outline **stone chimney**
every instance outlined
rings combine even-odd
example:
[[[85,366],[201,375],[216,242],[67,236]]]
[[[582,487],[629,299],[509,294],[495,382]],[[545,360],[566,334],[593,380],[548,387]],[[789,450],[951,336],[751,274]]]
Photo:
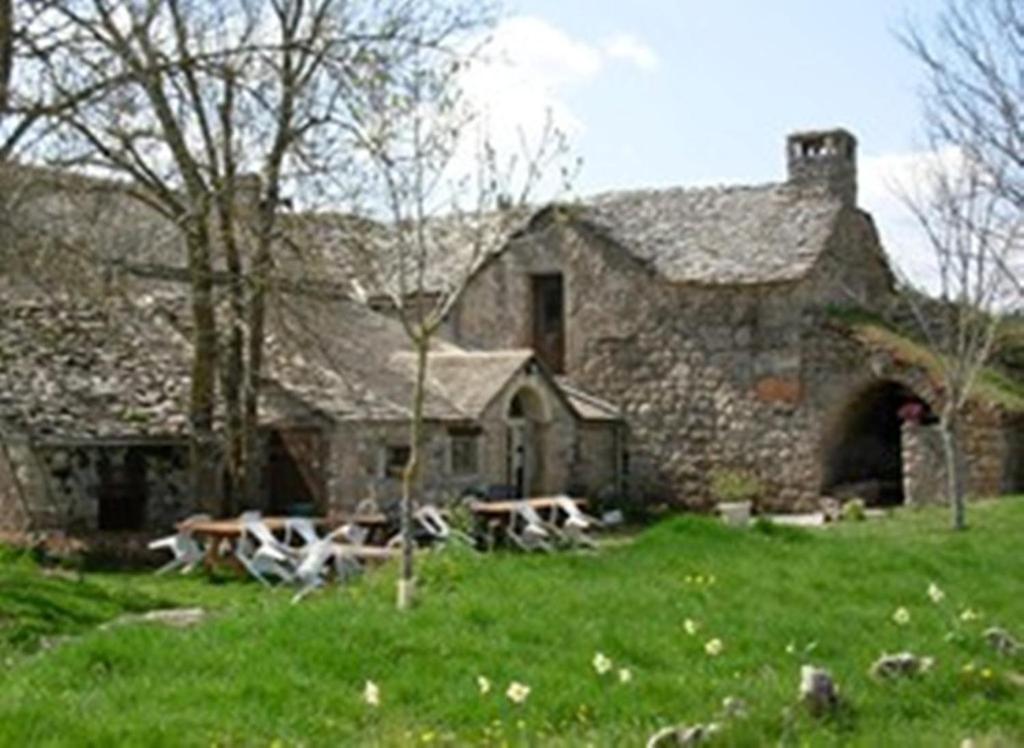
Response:
[[[847,205],[855,207],[857,199],[856,137],[844,129],[828,130],[792,133],[787,139],[787,162],[789,183],[801,187],[823,187]]]

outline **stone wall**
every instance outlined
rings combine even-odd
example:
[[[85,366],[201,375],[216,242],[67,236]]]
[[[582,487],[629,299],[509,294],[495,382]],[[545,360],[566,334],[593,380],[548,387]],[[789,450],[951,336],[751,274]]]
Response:
[[[620,506],[629,500],[623,486],[622,458],[627,446],[625,431],[620,425],[610,422],[584,422],[579,425],[577,459],[568,491],[571,495],[582,496],[594,500],[599,505]]]
[[[715,288],[672,286],[590,231],[550,227],[535,234],[540,239],[515,245],[479,273],[458,311],[459,342],[468,346],[517,347],[529,343],[529,274],[563,272],[566,292],[566,365],[568,376],[581,387],[621,406],[630,428],[630,491],[647,500],[700,506],[708,501],[708,472],[722,465],[755,473],[766,482],[768,499],[792,504],[812,498],[813,490],[795,491],[778,465],[792,463],[802,429],[799,405],[803,398],[800,289],[792,286]]]
[[[854,209],[841,211],[825,250],[819,258],[806,283],[809,302],[819,309],[830,306],[851,307],[882,312],[888,309],[893,298],[894,277],[887,265],[876,228],[870,214]]]
[[[902,454],[905,503],[911,506],[920,506],[942,503],[946,489],[945,483],[946,477],[940,434],[937,427],[905,422],[902,428]]]
[[[511,398],[525,388],[540,398],[542,414],[532,430],[537,442],[539,483],[534,493],[557,494],[576,488],[590,492],[614,482],[617,463],[604,460],[612,451],[612,422],[606,427],[594,424],[590,430],[585,444],[579,440],[576,416],[544,375],[535,369],[512,377],[474,423],[448,424],[429,422],[425,424],[425,457],[418,494],[428,501],[445,503],[458,497],[469,489],[485,489],[489,486],[509,484],[508,412]],[[410,442],[408,423],[349,423],[338,426],[330,440],[327,481],[330,511],[348,512],[363,499],[372,499],[383,505],[396,504],[401,495],[401,480],[399,475],[389,475],[384,462],[387,448],[407,446]],[[451,443],[453,433],[477,433],[478,471],[457,475],[452,466]],[[591,447],[594,451],[585,463],[581,454],[590,454]]]
[[[195,509],[188,491],[187,448],[180,443],[108,445],[31,445],[13,442],[5,445],[9,469],[0,468],[0,493],[5,493],[3,530],[28,530],[59,529],[75,532],[91,532],[101,529],[101,495],[110,493],[111,476],[130,460],[137,466],[142,480],[134,486],[122,486],[127,502],[138,502],[139,529],[165,530]],[[13,498],[21,501],[21,514],[10,511]]]
[[[408,423],[362,423],[354,422],[339,425],[331,435],[329,450],[327,488],[330,513],[344,513],[353,510],[360,501],[370,499],[382,506],[397,504],[401,498],[402,486],[400,475],[388,474],[384,460],[387,448],[407,446],[410,442]],[[425,427],[425,454],[421,472],[422,494],[428,501],[445,501],[460,490],[460,486],[451,482],[446,468],[449,439],[447,429],[435,423],[427,423]]]

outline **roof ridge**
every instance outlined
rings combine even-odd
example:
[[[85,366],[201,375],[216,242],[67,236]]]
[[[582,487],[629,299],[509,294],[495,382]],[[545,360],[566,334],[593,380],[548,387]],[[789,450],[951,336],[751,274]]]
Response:
[[[773,189],[794,188],[794,185],[786,181],[773,181],[764,183],[742,184],[732,184],[724,183],[701,185],[676,185],[660,187],[643,187],[607,190],[582,198],[581,202],[585,205],[590,205],[596,201],[635,196],[668,195],[692,195],[700,193],[726,194],[737,192],[746,192],[765,191]]]

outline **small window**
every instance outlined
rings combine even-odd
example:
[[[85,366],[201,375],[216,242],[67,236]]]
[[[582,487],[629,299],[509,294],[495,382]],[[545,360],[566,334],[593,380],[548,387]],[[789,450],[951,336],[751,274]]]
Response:
[[[385,477],[392,478],[401,478],[411,456],[411,448],[406,445],[397,446],[393,445],[389,445],[385,449],[384,471]]]
[[[475,474],[479,472],[479,435],[474,432],[465,432],[461,433],[452,433],[451,438],[451,468],[454,475],[462,476]]]

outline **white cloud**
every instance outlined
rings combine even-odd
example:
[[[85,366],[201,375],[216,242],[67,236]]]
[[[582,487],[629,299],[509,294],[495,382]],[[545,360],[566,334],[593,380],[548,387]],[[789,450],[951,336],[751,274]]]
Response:
[[[604,52],[610,58],[630,62],[639,69],[649,73],[658,69],[660,63],[658,57],[652,49],[635,36],[631,34],[619,34],[606,41],[604,45]]]
[[[917,222],[906,205],[901,195],[921,196],[921,191],[927,188],[930,172],[936,167],[936,159],[947,166],[957,164],[962,157],[954,148],[936,154],[929,151],[915,151],[885,154],[861,159],[858,177],[859,203],[874,216],[883,245],[899,271],[911,282],[933,291],[938,291],[938,271],[934,255]]]
[[[611,65],[627,65],[647,72],[658,65],[655,53],[634,35],[619,35],[602,44],[595,44],[571,36],[542,18],[534,16],[513,16],[499,23],[483,47],[480,60],[469,66],[462,82],[472,107],[482,113],[489,136],[499,152],[512,153],[520,149],[522,137],[533,144],[549,121],[572,142],[586,130],[586,125],[567,102],[573,89],[595,82]]]

